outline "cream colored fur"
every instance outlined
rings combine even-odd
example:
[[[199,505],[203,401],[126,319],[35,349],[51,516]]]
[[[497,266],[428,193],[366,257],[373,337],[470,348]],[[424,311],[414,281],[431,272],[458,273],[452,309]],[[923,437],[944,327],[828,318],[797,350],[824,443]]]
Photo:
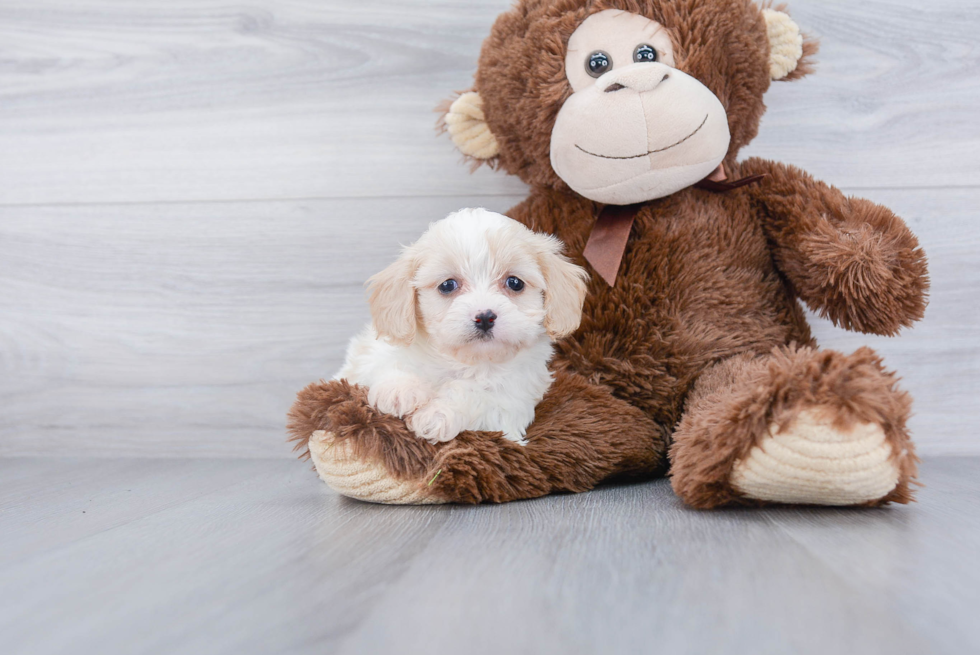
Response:
[[[514,220],[483,209],[463,209],[435,223],[391,265],[369,281],[372,324],[351,340],[345,363],[335,378],[368,387],[368,402],[383,413],[406,418],[407,425],[419,437],[434,443],[449,441],[465,430],[501,431],[505,438],[522,443],[527,426],[533,421],[536,406],[553,382],[548,363],[553,353],[552,342],[574,331],[580,323],[588,273],[561,255],[562,243],[552,236],[535,233]],[[480,316],[492,316],[490,327],[480,323]],[[509,279],[521,285],[517,290],[507,287]],[[450,291],[440,291],[443,282],[453,285]]]
[[[794,71],[803,55],[803,38],[799,28],[789,15],[782,12],[770,9],[765,9],[763,14],[767,27],[767,31],[770,43],[770,75],[772,80],[781,80]]]
[[[469,92],[463,94],[453,102],[445,118],[446,126],[454,143],[463,154],[481,160],[491,159],[499,153],[499,147],[497,141],[487,125],[483,111],[483,102],[478,93],[474,92]]]

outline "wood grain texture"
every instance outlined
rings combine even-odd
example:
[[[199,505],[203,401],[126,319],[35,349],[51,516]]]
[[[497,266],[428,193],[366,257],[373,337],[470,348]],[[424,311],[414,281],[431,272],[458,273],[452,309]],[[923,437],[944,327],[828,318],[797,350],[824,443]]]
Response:
[[[388,0],[366,3],[301,1],[109,3],[105,0],[9,0],[0,4],[0,392],[0,455],[73,454],[241,457],[291,456],[282,441],[284,413],[297,389],[338,369],[346,341],[368,317],[359,285],[432,221],[463,205],[505,210],[526,194],[520,182],[484,169],[471,176],[445,137],[435,136],[433,106],[452,91],[469,87],[480,43],[509,0]],[[917,399],[913,430],[926,453],[978,453],[980,374],[980,263],[980,137],[974,109],[980,96],[980,53],[973,42],[980,28],[980,7],[964,0],[940,0],[925,11],[912,0],[861,2],[796,0],[792,14],[824,43],[817,74],[800,82],[774,85],[767,100],[771,109],[749,153],[799,164],[824,179],[893,207],[919,232],[931,260],[934,293],[926,320],[902,338],[889,340],[844,333],[815,320],[822,344],[849,351],[866,342],[879,349]]]
[[[698,512],[683,508],[664,481],[498,506],[413,508],[366,505],[333,495],[303,463],[278,461],[31,459],[0,459],[0,627],[6,654],[89,653],[406,653],[700,653],[962,654],[980,650],[977,550],[980,546],[980,459],[927,459],[922,470],[927,484],[917,505],[875,510],[808,508]]]
[[[388,0],[372,2],[161,0],[115,4],[102,0],[7,0],[0,7],[0,203],[12,204],[460,195],[521,192],[518,181],[484,170],[471,177],[446,138],[435,137],[433,108],[453,91],[469,88],[481,41],[510,0]],[[795,163],[836,184],[861,187],[958,186],[977,184],[980,174],[980,124],[974,119],[980,90],[979,5],[967,0],[937,0],[925,11],[917,0],[846,1],[797,0],[790,5],[800,25],[823,41],[818,74],[797,83],[775,84],[767,101],[771,111],[749,153]]]
[[[465,204],[505,209],[519,197],[435,198],[408,203],[401,199],[178,205],[61,206],[0,208],[0,371],[0,455],[38,454],[66,446],[74,453],[138,455],[292,456],[285,442],[285,413],[297,391],[315,379],[332,376],[340,367],[348,339],[369,320],[361,283],[394,259],[400,243],[412,242],[428,223]]]
[[[369,320],[362,281],[394,259],[400,243],[412,242],[428,223],[465,204],[487,204],[502,211],[518,198],[434,198],[413,202],[397,199],[221,204],[0,208],[0,371],[0,455],[37,454],[66,446],[74,453],[292,457],[284,439],[285,413],[297,391],[313,380],[331,376],[339,369],[348,339]]]
[[[23,207],[0,208],[0,367],[0,455],[35,455],[67,449],[73,454],[243,457],[291,456],[283,441],[284,414],[296,392],[312,380],[330,376],[340,367],[347,341],[369,318],[361,283],[394,259],[400,243],[412,242],[428,223],[463,205],[482,205],[504,211],[521,196],[459,198],[352,199],[327,201]],[[905,216],[930,256],[933,286],[927,318],[900,338],[888,339],[844,332],[814,319],[821,344],[849,352],[866,343],[880,350],[916,398],[913,432],[923,453],[980,452],[973,428],[980,422],[980,307],[980,271],[975,254],[980,247],[980,190],[951,190],[941,194],[919,190],[867,192]]]

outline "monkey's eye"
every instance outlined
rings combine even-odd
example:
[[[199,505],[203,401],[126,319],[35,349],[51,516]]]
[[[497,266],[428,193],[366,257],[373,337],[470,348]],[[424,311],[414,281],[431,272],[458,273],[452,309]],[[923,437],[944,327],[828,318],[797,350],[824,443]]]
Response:
[[[458,289],[459,285],[457,281],[453,279],[448,279],[440,284],[438,288],[440,292],[447,295],[453,292]]]
[[[612,69],[613,64],[611,56],[602,51],[596,51],[590,55],[586,62],[586,71],[591,76],[597,78]]]
[[[518,292],[522,291],[525,285],[524,281],[516,277],[512,276],[507,278],[506,285],[510,290],[514,292]]]
[[[634,61],[638,63],[652,63],[657,61],[657,52],[652,46],[645,44],[640,44],[635,50],[633,56]]]

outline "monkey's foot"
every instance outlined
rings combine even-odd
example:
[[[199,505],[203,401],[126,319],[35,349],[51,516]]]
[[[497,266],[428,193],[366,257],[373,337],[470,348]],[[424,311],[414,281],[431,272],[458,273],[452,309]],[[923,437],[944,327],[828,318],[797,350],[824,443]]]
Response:
[[[317,430],[312,433],[309,443],[310,455],[319,476],[330,488],[347,497],[374,503],[411,505],[438,504],[449,502],[432,491],[427,480],[403,480],[391,474],[381,461],[373,461],[367,458],[356,456],[351,440],[336,439],[333,434],[324,430]]]
[[[898,486],[900,471],[884,431],[878,423],[856,423],[844,429],[834,427],[833,416],[817,407],[802,410],[788,426],[769,425],[769,434],[753,447],[745,458],[736,463],[731,478],[732,487],[749,499],[791,504],[854,505],[870,503],[884,498]]]
[[[706,509],[724,505],[768,503],[871,506],[912,501],[917,458],[906,428],[912,399],[897,387],[897,377],[883,369],[880,358],[870,349],[860,349],[851,355],[808,348],[781,347],[765,355],[743,354],[718,363],[702,375],[687,402],[686,413],[675,432],[672,450],[672,485],[680,497],[691,506]]]

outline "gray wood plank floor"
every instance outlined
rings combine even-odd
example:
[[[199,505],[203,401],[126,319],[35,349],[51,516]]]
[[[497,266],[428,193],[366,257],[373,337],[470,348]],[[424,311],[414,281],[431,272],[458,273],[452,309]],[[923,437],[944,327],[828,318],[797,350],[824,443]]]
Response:
[[[980,651],[980,566],[980,458],[931,458],[923,464],[919,504],[873,510],[798,508],[697,512],[683,508],[665,480],[499,506],[406,508],[367,505],[333,495],[303,463],[278,460],[215,460],[0,458],[0,632],[4,654],[91,653],[538,653],[946,653],[961,655]]]

